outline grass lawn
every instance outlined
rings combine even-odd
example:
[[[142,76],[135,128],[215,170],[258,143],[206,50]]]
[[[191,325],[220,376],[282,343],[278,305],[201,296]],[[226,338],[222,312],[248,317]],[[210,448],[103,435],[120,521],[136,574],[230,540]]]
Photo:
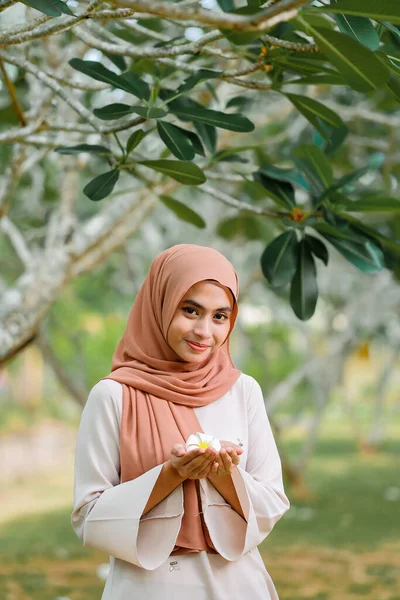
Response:
[[[292,508],[276,526],[261,548],[267,568],[276,586],[281,600],[400,600],[400,427],[393,425],[387,442],[377,455],[359,456],[350,434],[343,429],[337,428],[334,435],[331,427],[324,431],[311,462],[306,481],[313,494],[309,500],[297,501],[286,487]],[[47,498],[44,513],[37,507],[34,514],[0,522],[0,600],[99,600],[105,583],[96,575],[100,565],[108,562],[108,557],[101,553],[84,549],[70,527],[70,505],[50,510],[48,504],[51,478],[41,483]],[[294,435],[286,448],[290,456],[295,456],[300,443]],[[71,496],[71,472],[62,484],[65,488],[64,499]],[[57,499],[62,495],[58,488]]]

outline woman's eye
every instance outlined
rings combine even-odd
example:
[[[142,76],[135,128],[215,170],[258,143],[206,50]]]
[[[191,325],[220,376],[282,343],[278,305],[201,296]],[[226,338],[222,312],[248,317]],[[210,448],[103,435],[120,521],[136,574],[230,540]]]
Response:
[[[222,313],[218,313],[214,316],[218,317],[222,317],[222,319],[220,318],[216,320],[226,320],[228,318],[227,315],[226,315]]]
[[[184,306],[183,311],[191,315],[196,314],[197,314],[196,310],[192,307],[185,307]],[[193,311],[194,312],[189,312],[189,311]]]

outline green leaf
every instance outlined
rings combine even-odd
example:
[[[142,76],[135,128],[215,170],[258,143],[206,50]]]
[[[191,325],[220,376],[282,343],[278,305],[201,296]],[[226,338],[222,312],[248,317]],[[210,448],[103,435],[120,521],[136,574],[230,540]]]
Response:
[[[308,191],[310,189],[308,184],[303,177],[300,172],[294,169],[288,168],[283,168],[277,167],[273,165],[267,164],[263,164],[260,168],[263,174],[272,178],[279,181],[285,181],[289,183],[296,184],[301,186]]]
[[[266,247],[261,257],[261,268],[264,275],[273,287],[279,287],[287,285],[291,280],[296,270],[296,253],[298,245],[297,236],[295,230],[289,230],[276,238]]]
[[[119,119],[132,113],[134,107],[124,104],[118,103],[114,103],[98,109],[93,109],[93,114],[97,117],[103,120],[114,120]]]
[[[216,149],[217,137],[217,131],[215,127],[198,122],[194,122],[193,124],[203,142],[206,147],[210,152],[214,153]]]
[[[172,112],[179,118],[196,122],[237,132],[249,132],[254,130],[254,124],[246,117],[238,113],[228,114],[204,108],[194,107],[186,107],[182,106],[171,109]]]
[[[182,220],[190,223],[194,225],[199,228],[205,228],[206,224],[202,217],[200,216],[193,210],[182,203],[169,196],[163,195],[159,197],[160,199],[166,207],[176,214],[177,217]]]
[[[104,146],[98,145],[92,145],[83,143],[73,146],[62,146],[55,149],[55,152],[66,155],[73,155],[84,152],[91,153],[99,155],[107,155],[111,153],[109,149]]]
[[[378,34],[370,20],[365,18],[341,14],[336,14],[335,18],[340,30],[347,35],[351,37],[368,48],[373,51],[379,47],[380,43],[380,38]]]
[[[252,99],[249,98],[244,96],[235,96],[228,101],[226,105],[226,108],[238,108],[243,110],[245,108],[250,104],[252,103]]]
[[[358,219],[352,215],[346,214],[346,218],[350,223],[352,228],[365,237],[373,241],[377,241],[380,247],[384,247],[385,250],[393,254],[398,258],[400,258],[400,244],[399,242],[384,235],[368,226],[363,222]]]
[[[194,158],[195,154],[193,146],[187,137],[183,135],[181,129],[170,123],[161,120],[157,122],[157,127],[158,133],[161,139],[171,152],[180,160],[191,160]]]
[[[320,73],[306,76],[295,79],[285,81],[285,84],[314,85],[345,85],[345,82],[342,77],[339,73]]]
[[[177,93],[183,93],[188,91],[204,81],[220,76],[222,73],[222,71],[218,71],[207,69],[201,69],[190,76],[184,81],[182,85],[177,88]]]
[[[345,209],[350,212],[400,212],[400,199],[375,195],[365,196],[359,200],[354,200],[347,199],[345,205]]]
[[[220,29],[221,34],[230,42],[235,45],[247,45],[256,40],[262,35],[261,32],[256,31],[254,32],[247,32],[237,31],[230,29]]]
[[[241,157],[239,153],[250,150],[254,150],[257,146],[251,145],[246,145],[244,146],[239,146],[228,148],[223,149],[215,153],[212,159],[212,164],[223,161],[232,162],[248,162],[248,160]]]
[[[400,6],[398,0],[338,0],[335,4],[325,5],[318,12],[342,13],[355,16],[371,18],[376,21],[386,20],[393,24],[400,24]]]
[[[103,54],[121,71],[125,71],[127,68],[127,64],[125,59],[123,56],[110,54],[103,51]]]
[[[366,92],[378,89],[385,85],[389,77],[390,72],[368,47],[367,48],[345,34],[326,28],[313,28],[309,26],[315,41],[325,55],[341,74],[348,84],[357,91]]]
[[[400,78],[391,73],[391,77],[387,83],[387,87],[394,96],[400,103]]]
[[[136,148],[146,135],[144,131],[141,129],[134,131],[130,136],[127,142],[126,147],[126,151],[128,155]]]
[[[141,161],[138,163],[162,173],[185,185],[200,185],[206,181],[206,177],[202,170],[196,165],[192,163],[184,161],[175,161],[162,159],[160,160],[151,160]]]
[[[325,192],[320,196],[319,200],[321,200],[327,195],[331,193],[339,190],[345,188],[355,182],[372,169],[379,169],[383,164],[385,159],[385,155],[381,152],[377,152],[369,157],[367,165],[347,174],[343,176],[335,183],[325,190]],[[348,200],[344,197],[345,204]],[[331,194],[331,199],[335,199],[332,196]]]
[[[22,0],[24,4],[33,8],[49,16],[53,17],[57,17],[64,13],[72,16],[76,16],[71,10],[68,5],[60,0]]]
[[[150,92],[148,84],[138,78],[134,73],[130,72],[119,75],[112,71],[104,67],[101,63],[94,61],[87,61],[77,58],[73,58],[68,63],[75,69],[91,77],[96,80],[107,83],[115,88],[121,89],[141,99],[148,99]]]
[[[188,138],[190,141],[193,147],[194,152],[199,155],[205,157],[205,151],[200,139],[198,135],[195,133],[189,130],[185,130],[179,127],[178,127]]]
[[[351,263],[361,271],[373,273],[382,270],[385,266],[383,253],[374,243],[369,240],[362,244],[350,239],[345,239],[334,236],[323,234],[326,239]]]
[[[122,88],[136,96],[138,98],[144,100],[148,100],[150,97],[150,89],[149,85],[136,74],[132,71],[128,71],[120,75],[120,79],[126,86],[126,88]]]
[[[97,177],[88,183],[83,190],[84,194],[92,200],[97,201],[101,200],[110,194],[114,188],[118,180],[120,175],[120,171],[116,169],[112,170],[102,174]]]
[[[327,248],[323,242],[317,238],[316,238],[307,234],[305,236],[305,240],[309,248],[314,255],[321,260],[327,267],[329,260],[329,254]]]
[[[342,144],[346,138],[349,132],[348,126],[344,125],[338,128],[332,127],[321,120],[320,124],[326,131],[326,136],[324,137],[320,135],[318,131],[314,131],[314,144],[318,146],[325,153],[323,154],[329,155],[335,152]]]
[[[320,120],[321,120],[333,127],[339,128],[344,126],[342,119],[333,111],[319,102],[311,98],[304,96],[286,93],[285,95],[303,115],[320,133],[325,138],[329,137],[325,128],[321,126]]]
[[[133,106],[131,111],[146,119],[160,119],[166,116],[167,112],[161,109],[156,107],[152,108],[141,106]]]
[[[318,298],[318,289],[316,275],[316,266],[310,248],[303,239],[299,244],[297,268],[291,284],[290,295],[290,302],[294,312],[300,320],[305,321],[311,318],[314,314]]]
[[[325,237],[327,236],[331,236],[339,238],[343,240],[351,240],[355,241],[360,244],[364,244],[368,240],[365,236],[357,234],[351,230],[349,224],[347,220],[340,219],[340,220],[337,224],[334,220],[330,223],[326,222],[318,222],[313,225],[313,228]],[[335,217],[338,217],[333,213],[331,214]],[[343,221],[344,225],[341,225]]]
[[[326,188],[330,187],[333,183],[333,173],[332,166],[322,151],[316,146],[309,144],[303,144],[296,149],[294,159],[296,165],[303,173],[310,186],[312,194],[317,197],[321,195]]]
[[[264,241],[270,237],[269,229],[266,221],[252,214],[241,213],[240,215],[223,219],[218,225],[217,230],[217,234],[223,238],[229,240],[233,240],[237,238],[252,240],[262,240]]]
[[[253,173],[253,178],[262,185],[267,192],[267,195],[284,208],[290,210],[296,206],[294,191],[293,186],[288,182],[275,179],[271,177],[260,168],[259,170]]]
[[[217,2],[220,8],[225,12],[229,12],[235,10],[235,5],[233,1],[234,0],[217,0]]]

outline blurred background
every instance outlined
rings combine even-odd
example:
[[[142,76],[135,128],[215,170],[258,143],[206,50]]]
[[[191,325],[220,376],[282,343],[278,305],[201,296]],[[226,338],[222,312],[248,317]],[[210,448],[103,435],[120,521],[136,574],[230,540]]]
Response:
[[[194,241],[217,248],[236,266],[241,283],[239,319],[232,337],[232,352],[236,366],[260,381],[284,468],[285,487],[292,506],[261,547],[263,557],[282,600],[368,599],[394,600],[400,596],[400,486],[399,477],[400,455],[400,287],[386,270],[369,276],[350,268],[338,254],[328,269],[319,273],[321,295],[315,315],[307,324],[297,320],[286,299],[278,296],[263,280],[259,267],[260,241],[227,241],[216,237],[214,225],[221,216],[221,208],[210,203],[207,214],[208,227],[200,233],[190,225],[184,225],[161,205],[130,241],[103,265],[66,287],[47,317],[40,340],[29,347],[1,370],[0,389],[0,554],[1,599],[92,600],[100,598],[107,571],[108,556],[82,548],[69,523],[72,504],[74,447],[81,411],[91,386],[109,372],[111,356],[124,328],[132,302],[153,257],[171,244]]]
[[[260,258],[266,245],[285,228],[278,220],[257,217],[257,209],[276,210],[272,198],[259,197],[250,181],[251,171],[263,164],[291,166],[290,152],[300,143],[316,141],[309,123],[280,93],[256,94],[217,80],[212,90],[204,86],[197,100],[223,110],[229,98],[253,118],[257,128],[250,136],[218,131],[218,150],[241,145],[238,163],[210,161],[209,185],[215,194],[179,185],[172,193],[202,216],[200,220],[174,205],[179,217],[139,180],[123,172],[121,186],[100,205],[84,196],[81,188],[100,172],[99,158],[85,154],[69,157],[52,152],[57,145],[81,143],[83,133],[89,131],[87,142],[100,143],[97,136],[52,89],[46,88],[34,72],[21,67],[28,55],[34,64],[62,75],[67,98],[79,98],[86,107],[98,106],[105,97],[120,102],[122,90],[110,90],[73,74],[76,89],[67,88],[72,77],[67,61],[74,56],[100,61],[113,68],[108,56],[88,46],[71,30],[23,45],[17,64],[6,64],[0,86],[0,167],[7,166],[0,174],[0,320],[0,340],[11,347],[0,367],[0,600],[99,600],[107,577],[108,556],[82,547],[71,526],[75,441],[81,413],[91,387],[110,372],[111,357],[122,334],[132,304],[154,256],[178,242],[213,246],[234,264],[240,280],[239,315],[230,346],[236,366],[259,380],[283,465],[285,489],[292,506],[261,546],[262,556],[282,600],[400,600],[400,251],[396,268],[363,273],[330,246],[328,267],[317,261],[319,297],[315,313],[309,321],[300,321],[291,310],[288,288],[272,288],[261,273]],[[347,141],[331,159],[336,178],[363,167],[378,153],[380,168],[360,175],[357,184],[360,194],[377,188],[393,198],[399,198],[399,104],[385,88],[364,96],[344,85],[328,88],[323,85],[303,85],[302,92],[336,108],[350,130]],[[400,214],[398,209],[361,215],[365,221],[392,240],[400,240]],[[2,26],[23,31],[25,21],[39,16],[20,2],[2,14]],[[24,111],[36,128],[20,124],[9,90],[14,90]],[[161,144],[150,135],[142,142],[147,156],[158,156]],[[181,35],[192,41],[204,33],[197,27],[188,27]],[[130,41],[140,26],[131,18],[124,34]],[[11,343],[23,329],[33,332],[20,345]],[[138,61],[140,73],[147,73],[145,61]],[[166,24],[155,23],[153,36]],[[299,193],[299,204],[305,206],[307,199]]]

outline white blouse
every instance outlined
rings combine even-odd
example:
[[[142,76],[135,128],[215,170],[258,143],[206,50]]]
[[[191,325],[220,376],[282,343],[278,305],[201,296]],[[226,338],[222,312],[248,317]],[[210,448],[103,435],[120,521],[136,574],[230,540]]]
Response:
[[[120,483],[119,439],[122,410],[122,385],[112,380],[101,380],[93,387],[83,411],[77,439],[75,462],[74,503],[72,525],[84,546],[98,549],[110,555],[110,571],[101,600],[244,600],[279,600],[275,587],[265,567],[257,547],[268,535],[276,523],[291,507],[283,487],[281,462],[266,411],[260,386],[255,379],[242,373],[230,390],[218,400],[194,410],[203,431],[218,438],[242,445],[244,451],[232,477],[246,520],[237,514],[207,479],[200,479],[201,506],[208,531],[218,554],[202,552],[170,556],[178,535],[184,510],[182,484],[143,517],[141,515],[162,468],[161,463],[132,481]]]

